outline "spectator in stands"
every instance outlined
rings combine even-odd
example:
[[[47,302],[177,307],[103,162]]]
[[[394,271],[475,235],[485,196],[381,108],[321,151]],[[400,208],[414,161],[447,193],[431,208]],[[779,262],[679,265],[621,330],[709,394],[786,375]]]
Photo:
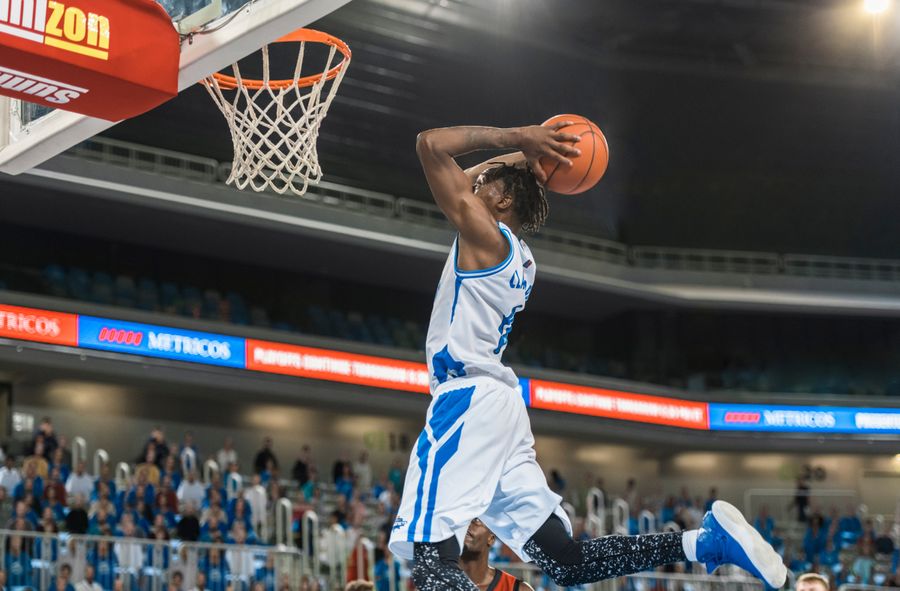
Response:
[[[254,529],[251,511],[247,502],[243,497],[238,497],[229,503],[229,509],[227,513],[227,524],[229,529],[233,528],[235,523],[242,523],[249,533]]]
[[[201,522],[206,522],[210,517],[214,517],[220,522],[227,522],[227,515],[222,505],[221,496],[219,491],[215,489],[211,489],[208,499],[204,502],[205,508],[201,514]]]
[[[253,518],[253,529],[257,531],[261,531],[262,522],[267,514],[267,494],[265,489],[261,483],[261,478],[259,474],[254,474],[252,478],[251,485],[244,490],[243,496],[250,507],[250,512]]]
[[[71,467],[66,459],[64,451],[62,447],[57,447],[51,455],[51,460],[49,463],[49,468],[51,472],[54,470],[58,470],[59,474],[59,479],[64,483],[68,478],[71,471]]]
[[[86,463],[83,461],[79,461],[74,471],[67,478],[65,484],[65,490],[68,495],[72,496],[77,495],[81,495],[88,499],[94,488],[94,479],[86,471]]]
[[[42,479],[48,478],[49,470],[49,463],[45,457],[42,439],[38,438],[35,444],[35,453],[23,460],[23,470],[26,474],[26,478],[34,478],[38,477]]]
[[[159,484],[161,472],[160,468],[157,464],[156,455],[156,449],[152,446],[147,448],[144,461],[135,466],[135,478],[140,477],[142,483],[149,483],[155,486]],[[171,457],[166,457],[167,462]]]
[[[894,541],[891,536],[892,523],[886,520],[882,527],[882,532],[876,536],[873,545],[875,553],[883,555],[892,555],[895,550],[895,546]]]
[[[54,428],[50,417],[44,416],[36,431],[32,440],[31,450],[32,454],[45,456],[46,461],[50,459],[52,454],[57,447],[61,447],[54,431]],[[39,453],[37,445],[39,441],[42,444]]]
[[[195,577],[195,581],[194,586],[189,591],[210,591],[206,584],[206,576],[204,572],[198,572]]]
[[[183,541],[197,541],[200,536],[200,522],[196,515],[197,505],[191,501],[184,504],[181,512],[181,516],[177,524],[176,529],[178,538]]]
[[[772,532],[775,528],[775,521],[769,513],[769,509],[768,505],[761,505],[754,521],[753,520],[753,525],[763,538],[765,540],[770,543],[772,539]]]
[[[10,536],[9,543],[9,548],[5,556],[5,564],[4,569],[7,574],[7,580],[9,587],[13,588],[20,587],[26,587],[31,585],[31,556],[23,549],[23,540],[19,535]]]
[[[194,441],[193,433],[191,431],[187,431],[184,435],[183,441],[178,451],[180,462],[186,471],[193,469],[199,469],[199,454],[198,449]]]
[[[262,585],[262,591],[273,591],[276,587],[275,557],[274,553],[270,552],[266,556],[266,560],[263,566],[257,568],[254,577],[256,581],[255,585]]]
[[[716,487],[710,487],[709,495],[705,502],[704,507],[704,512],[710,511],[712,508],[712,504],[716,501],[718,496]]]
[[[209,549],[206,555],[200,562],[199,570],[204,573],[210,591],[226,591],[229,571],[226,562],[222,558],[220,550],[214,547]]]
[[[135,579],[142,569],[144,560],[144,553],[140,544],[127,540],[141,537],[131,516],[127,514],[122,517],[119,529],[115,534],[123,540],[115,542],[114,551],[119,568],[127,575]]]
[[[168,476],[164,476],[162,480],[159,488],[157,492],[156,503],[156,507],[162,507],[162,498],[166,498],[166,506],[177,512],[178,500],[177,495],[172,483],[172,479]]]
[[[227,470],[224,481],[225,495],[227,499],[232,499],[240,495],[241,491],[243,488],[243,478],[240,473],[239,466],[237,463],[232,463],[227,466]]]
[[[227,550],[227,555],[226,559],[233,577],[247,584],[255,572],[253,551],[243,546],[247,543],[246,532],[241,524],[237,523],[231,532],[228,539],[229,543],[233,544],[240,547]]]
[[[395,513],[399,506],[393,501],[398,494],[392,481],[388,481],[387,486],[378,498],[379,503],[385,506],[388,513]]]
[[[263,446],[256,455],[253,464],[255,473],[261,473],[268,468],[271,461],[271,467],[278,469],[278,461],[272,449],[273,444],[273,440],[271,436],[266,436],[263,440]]]
[[[218,502],[219,502],[220,506],[224,504],[224,501],[227,497],[225,488],[222,483],[222,477],[217,473],[215,473],[211,476],[210,481],[205,490],[207,506],[212,499],[213,493],[216,493]]]
[[[804,574],[797,578],[796,587],[795,591],[830,591],[830,584],[827,578],[820,574],[814,572],[810,572]]]
[[[346,451],[342,451],[340,456],[334,463],[332,473],[333,479],[332,481],[335,485],[344,474],[344,467],[349,466],[352,474],[352,464],[349,453]]]
[[[100,489],[101,485],[105,485],[109,499],[114,499],[117,491],[115,482],[110,472],[109,463],[105,462],[101,465],[100,472],[96,477],[95,484],[95,496],[92,497],[92,501],[96,499]]]
[[[24,520],[27,531],[32,531],[36,528],[38,520],[37,516],[32,507],[28,503],[26,499],[16,501],[13,514],[6,525],[6,529],[18,529],[15,524],[19,520]]]
[[[90,517],[88,523],[88,533],[91,535],[108,535],[113,531],[115,523],[115,513],[108,510],[106,505],[99,505],[96,511]]]
[[[104,509],[107,515],[115,514],[116,510],[115,504],[111,498],[108,484],[103,482],[98,482],[95,488],[95,499],[91,504],[89,510],[89,515],[93,516],[95,514],[102,508]]]
[[[44,492],[43,497],[46,498],[47,494],[47,489],[52,488],[56,488],[56,498],[65,505],[66,503],[66,498],[65,481],[59,468],[55,467],[50,470],[48,478],[44,485]]]
[[[104,591],[102,586],[97,582],[95,580],[95,567],[88,562],[85,567],[84,575],[84,579],[75,585],[75,591]]]
[[[666,499],[660,513],[660,521],[664,524],[675,521],[676,517],[676,499],[674,495],[669,495]]]
[[[894,572],[887,577],[884,583],[884,587],[895,587],[900,588],[900,562],[896,562],[896,567],[894,570]]]
[[[807,479],[802,476],[797,478],[796,487],[793,505],[796,509],[797,513],[797,521],[805,523],[808,517],[808,510],[810,498],[810,487]]]
[[[89,521],[88,514],[85,508],[86,495],[78,493],[74,495],[69,509],[64,518],[66,531],[73,534],[83,534],[87,532]]]
[[[357,461],[352,468],[352,473],[355,479],[355,484],[358,490],[368,493],[371,489],[373,479],[372,468],[369,462],[369,455],[366,450],[362,450]]]
[[[87,562],[93,569],[98,583],[105,591],[113,588],[116,577],[116,568],[117,566],[115,554],[110,551],[110,547],[108,542],[102,540],[97,542],[96,546],[88,551]]]
[[[57,496],[57,488],[52,486],[51,486],[46,489],[45,495],[46,497],[42,507],[51,511],[53,518],[57,521],[62,521],[65,519],[66,511],[63,504]],[[63,499],[65,499],[65,493],[63,493]]]
[[[402,494],[404,480],[405,478],[405,470],[404,472],[402,461],[400,457],[395,457],[388,473],[388,480],[392,483],[397,494]]]
[[[311,450],[309,445],[303,445],[299,457],[295,462],[291,472],[293,479],[297,481],[299,487],[303,487],[309,479],[309,472],[312,460],[311,455]]]
[[[171,575],[169,585],[167,588],[167,591],[183,591],[183,574],[179,571],[174,571]]]
[[[59,566],[59,571],[58,576],[51,580],[49,589],[53,591],[75,591],[75,587],[71,582],[71,565],[64,563]]]
[[[170,455],[165,460],[159,476],[161,482],[167,478],[169,479],[171,488],[176,489],[180,486],[182,479],[182,475],[174,456]]]
[[[4,466],[0,470],[0,487],[2,487],[11,495],[22,481],[22,477],[18,469],[16,468],[15,457],[11,455],[6,455]]]
[[[318,496],[318,489],[319,483],[317,466],[313,463],[311,463],[309,469],[309,477],[305,484],[301,488],[305,501],[309,502]]]
[[[266,464],[265,468],[259,473],[263,485],[268,487],[271,483],[277,479],[277,469],[274,464],[270,459]]]
[[[223,443],[223,447],[216,453],[216,460],[221,471],[227,470],[231,464],[237,464],[239,461],[238,455],[233,446],[233,439],[230,437],[226,437]]]
[[[374,591],[375,587],[373,583],[365,580],[356,580],[348,583],[345,588],[345,591]]]
[[[170,453],[169,447],[166,441],[164,432],[160,426],[154,426],[147,441],[138,457],[137,462],[145,462],[148,450],[152,448],[154,452],[153,460],[157,467],[162,467],[163,463]]]
[[[860,535],[860,541],[864,540],[870,543],[870,544],[874,544],[876,538],[876,534],[873,520],[871,518],[867,518],[863,525],[863,529]]]
[[[863,530],[862,523],[857,514],[857,509],[852,503],[848,503],[846,507],[844,515],[840,518],[838,530],[842,540],[847,543],[855,544]]]
[[[862,585],[868,585],[872,583],[873,574],[875,563],[873,556],[872,542],[865,538],[861,538],[858,547],[858,556],[854,561],[851,570],[855,583]]]
[[[196,471],[192,471],[187,474],[187,477],[178,488],[176,495],[181,504],[191,503],[200,508],[205,498],[205,487],[198,481]]]
[[[814,515],[810,520],[804,538],[803,546],[806,560],[811,563],[816,560],[821,553],[825,550],[826,544],[827,532],[823,526],[824,519],[819,515]]]
[[[178,522],[178,515],[174,508],[176,504],[170,504],[171,499],[169,494],[165,494],[161,491],[157,497],[157,505],[156,518],[162,518],[166,528],[170,530],[174,530]]]
[[[556,494],[565,497],[565,490],[566,482],[559,470],[553,468],[550,472],[548,482],[549,486]]]
[[[225,522],[221,520],[215,515],[210,515],[208,519],[201,521],[200,536],[199,540],[203,542],[214,543],[221,543],[225,541],[227,533],[227,527]]]
[[[335,484],[336,491],[341,494],[349,501],[354,492],[354,476],[351,470],[351,466],[348,462],[343,464],[343,472],[336,481]]]

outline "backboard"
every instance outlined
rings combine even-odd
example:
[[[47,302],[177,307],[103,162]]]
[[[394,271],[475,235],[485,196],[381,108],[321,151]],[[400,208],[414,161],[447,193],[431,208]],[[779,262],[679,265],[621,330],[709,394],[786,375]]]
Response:
[[[161,4],[173,18],[173,24],[185,35],[181,47],[178,91],[183,90],[259,49],[264,45],[313,22],[346,4],[351,0],[161,0]],[[108,121],[61,110],[51,110],[29,103],[0,96],[0,173],[19,174],[34,167],[58,154],[114,125]]]

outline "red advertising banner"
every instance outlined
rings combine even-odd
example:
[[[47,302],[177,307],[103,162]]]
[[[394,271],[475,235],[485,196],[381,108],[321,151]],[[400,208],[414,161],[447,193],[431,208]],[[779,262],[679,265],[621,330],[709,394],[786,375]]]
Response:
[[[709,430],[708,404],[704,403],[604,389],[587,387],[532,379],[530,388],[531,392],[531,407],[535,408],[639,422],[703,430]]]
[[[170,18],[158,3],[150,0],[0,0],[0,93],[17,99],[114,121],[136,116],[176,96],[180,53],[180,40]]]
[[[54,344],[78,346],[78,315],[56,312],[0,304],[0,337]]]
[[[257,340],[246,339],[246,368],[257,371],[324,380],[415,392],[429,393],[429,375],[425,364],[357,354]]]

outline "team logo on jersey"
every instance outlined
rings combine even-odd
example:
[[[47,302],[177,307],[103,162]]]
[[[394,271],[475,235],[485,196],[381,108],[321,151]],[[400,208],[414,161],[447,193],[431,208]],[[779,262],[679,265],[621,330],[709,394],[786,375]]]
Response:
[[[395,530],[401,529],[407,526],[408,522],[403,518],[402,517],[398,517],[395,521],[392,527],[392,531],[397,531]]]

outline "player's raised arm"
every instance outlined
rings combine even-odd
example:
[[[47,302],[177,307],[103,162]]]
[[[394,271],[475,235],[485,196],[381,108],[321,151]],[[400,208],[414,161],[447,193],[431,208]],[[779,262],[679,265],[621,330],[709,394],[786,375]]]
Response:
[[[470,178],[455,161],[455,157],[478,150],[497,149],[521,149],[523,157],[532,168],[540,181],[545,181],[539,159],[546,156],[569,166],[568,156],[577,154],[578,150],[564,141],[576,142],[578,138],[558,131],[561,125],[552,127],[535,126],[515,128],[501,128],[466,126],[434,129],[423,132],[417,137],[417,152],[436,203],[460,233],[460,253],[475,266],[491,266],[506,256],[508,248],[497,227],[497,220],[489,203],[475,195]],[[472,171],[478,173],[491,166],[489,161]],[[499,159],[512,158],[508,155]]]

